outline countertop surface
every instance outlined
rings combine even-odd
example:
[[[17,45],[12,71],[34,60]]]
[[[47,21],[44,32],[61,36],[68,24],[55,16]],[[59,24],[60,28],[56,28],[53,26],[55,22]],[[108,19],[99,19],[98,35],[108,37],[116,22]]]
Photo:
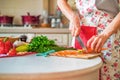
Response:
[[[70,33],[69,29],[67,28],[39,28],[25,27],[0,27],[0,33],[42,33],[55,34],[53,33],[58,34],[66,34]]]
[[[42,74],[48,73],[52,73],[67,72],[79,70],[82,73],[86,72],[84,71],[88,71],[88,72],[92,70],[95,70],[101,67],[102,63],[102,61],[100,57],[98,57],[91,59],[83,59],[71,58],[59,57],[53,56],[45,57],[33,55],[28,55],[26,56],[14,57],[0,58],[0,74],[10,74],[14,73],[12,74],[26,73],[24,74],[29,73],[44,73]]]

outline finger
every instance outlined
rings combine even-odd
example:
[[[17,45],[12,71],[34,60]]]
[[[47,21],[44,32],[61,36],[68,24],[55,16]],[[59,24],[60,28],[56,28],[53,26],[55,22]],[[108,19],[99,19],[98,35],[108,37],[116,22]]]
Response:
[[[75,31],[75,36],[78,36],[80,31],[80,28],[77,28]]]
[[[74,26],[73,28],[72,32],[73,31],[72,35],[75,36],[75,33],[76,31]]]
[[[95,47],[95,52],[100,52],[102,48],[101,49],[102,45],[102,39],[99,39],[97,42],[96,46]]]
[[[91,49],[95,50],[96,45],[98,41],[98,37],[95,37],[92,43],[91,44]]]
[[[91,43],[92,43],[95,37],[96,36],[92,36],[87,42],[87,47],[91,47]]]
[[[69,26],[69,30],[72,30],[73,26],[71,22],[70,22]]]
[[[69,28],[70,32],[71,30],[71,35],[74,36],[74,27],[72,23],[70,23]]]
[[[72,29],[72,25],[70,23],[69,28],[70,32]]]
[[[74,30],[71,30],[71,35],[74,36]]]
[[[104,43],[102,42],[99,47],[98,50],[98,52],[100,52],[104,49],[103,48]]]

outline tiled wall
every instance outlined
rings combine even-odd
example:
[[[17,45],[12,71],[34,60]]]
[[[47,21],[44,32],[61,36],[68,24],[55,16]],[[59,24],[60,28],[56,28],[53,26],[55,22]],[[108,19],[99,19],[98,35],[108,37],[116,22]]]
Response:
[[[37,15],[35,16],[42,14],[43,8],[43,0],[0,0],[0,13],[3,15],[7,15],[14,16],[14,24],[22,24],[21,19],[21,15],[27,15],[27,12],[30,12],[31,15]]]

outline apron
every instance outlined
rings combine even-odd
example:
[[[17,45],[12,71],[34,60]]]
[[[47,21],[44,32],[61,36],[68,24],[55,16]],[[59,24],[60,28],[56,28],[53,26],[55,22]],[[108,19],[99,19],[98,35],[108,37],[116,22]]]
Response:
[[[76,6],[80,14],[81,22],[80,21],[82,28],[83,26],[82,32],[81,30],[80,35],[86,45],[87,40],[92,36],[96,34],[99,34],[109,25],[113,18],[108,14],[104,12],[97,9],[95,5],[95,0],[76,0]],[[103,60],[103,65],[101,69],[100,75],[100,77],[101,75],[100,80],[120,80],[120,46],[119,48],[120,44],[120,32],[119,30],[109,38],[106,42],[104,46],[108,48],[109,49],[104,51],[102,56],[101,56]],[[73,42],[76,42],[71,45],[74,46],[74,47],[79,49],[81,47],[78,44],[77,39],[76,41],[74,37]],[[90,35],[88,34],[92,34],[92,35],[86,38],[83,37]],[[83,32],[87,31],[86,32],[88,31],[88,33],[81,33]],[[89,33],[89,32],[93,32],[94,33]],[[88,28],[85,28],[86,27]]]

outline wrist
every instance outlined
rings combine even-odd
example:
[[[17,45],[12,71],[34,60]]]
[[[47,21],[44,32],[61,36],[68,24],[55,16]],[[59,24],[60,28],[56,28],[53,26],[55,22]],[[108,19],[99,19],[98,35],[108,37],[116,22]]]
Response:
[[[71,16],[69,20],[79,20],[80,18],[78,13],[74,12],[71,14]]]
[[[109,38],[113,33],[114,32],[109,32],[105,31],[101,33],[107,38]]]

